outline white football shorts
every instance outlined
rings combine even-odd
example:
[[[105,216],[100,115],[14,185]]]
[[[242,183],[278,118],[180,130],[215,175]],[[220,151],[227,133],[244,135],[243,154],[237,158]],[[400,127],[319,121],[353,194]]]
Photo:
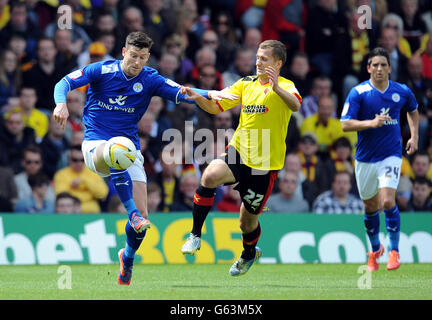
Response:
[[[402,160],[401,158],[395,156],[391,156],[380,161],[372,163],[370,163],[355,161],[355,173],[357,185],[361,199],[366,200],[370,199],[378,193],[380,188],[386,188],[397,189],[399,183]]]
[[[107,142],[107,140],[85,140],[82,144],[82,150],[85,163],[89,169],[96,173],[102,177],[106,177],[110,174],[104,174],[97,171],[93,159],[93,153],[100,144]],[[137,150],[137,156],[133,164],[127,169],[132,181],[138,181],[142,182],[147,183],[147,179],[146,174],[144,168],[144,158],[140,151]]]

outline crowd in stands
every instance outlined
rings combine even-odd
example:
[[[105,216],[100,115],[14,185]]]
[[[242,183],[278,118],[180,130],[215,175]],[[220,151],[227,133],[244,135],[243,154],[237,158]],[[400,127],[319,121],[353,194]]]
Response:
[[[255,53],[260,42],[269,39],[281,40],[287,47],[288,59],[280,74],[293,81],[303,98],[301,110],[293,115],[288,128],[286,161],[266,205],[269,212],[363,213],[363,205],[358,196],[354,174],[354,157],[357,139],[356,134],[343,132],[339,120],[345,98],[352,87],[369,78],[366,68],[367,53],[379,44],[389,52],[392,68],[391,79],[406,84],[415,93],[420,114],[419,151],[411,157],[404,154],[397,200],[401,212],[432,212],[431,192],[432,178],[432,3],[426,0],[124,0],[25,0],[0,0],[0,206],[0,212],[35,213],[82,213],[125,212],[109,178],[101,178],[85,166],[81,148],[84,126],[82,118],[87,86],[68,93],[67,102],[70,115],[65,131],[50,117],[54,107],[53,90],[56,83],[65,75],[92,62],[121,58],[121,50],[128,32],[143,30],[154,40],[149,66],[157,69],[161,75],[181,84],[204,89],[223,89],[246,75],[255,74]],[[217,115],[210,115],[195,105],[183,103],[177,104],[155,96],[138,126],[148,181],[148,208],[150,213],[161,212],[191,211],[194,193],[206,164],[221,153],[238,123],[241,106]],[[242,201],[233,186],[222,186],[217,188],[213,211],[238,212]],[[170,129],[177,129],[182,139],[178,144],[183,158],[174,163],[165,161],[174,153],[163,136]],[[62,4],[70,6],[73,12],[72,29],[60,29],[57,8]],[[369,27],[364,27],[365,15],[356,9],[364,4],[370,7],[372,14]],[[409,129],[405,116],[400,121],[403,144],[409,139]],[[207,141],[204,149],[201,129],[211,129],[215,141]],[[216,141],[217,132],[224,132],[222,139]]]

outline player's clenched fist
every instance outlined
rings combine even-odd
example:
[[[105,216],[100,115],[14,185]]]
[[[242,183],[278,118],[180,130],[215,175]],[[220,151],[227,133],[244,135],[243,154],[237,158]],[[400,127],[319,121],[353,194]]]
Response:
[[[57,104],[53,112],[53,114],[54,120],[58,122],[61,126],[63,130],[64,130],[66,126],[66,122],[69,115],[69,114],[66,103],[57,103]]]

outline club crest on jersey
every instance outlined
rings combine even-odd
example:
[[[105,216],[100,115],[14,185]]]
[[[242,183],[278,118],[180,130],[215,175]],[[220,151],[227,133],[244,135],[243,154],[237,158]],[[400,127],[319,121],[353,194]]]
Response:
[[[143,85],[140,83],[138,82],[133,85],[133,90],[138,93],[142,91],[143,89]]]
[[[400,95],[397,93],[393,93],[392,96],[392,100],[397,103],[398,102],[400,101]]]
[[[242,112],[252,114],[250,113],[264,114],[268,112],[269,110],[269,108],[264,105],[243,105],[242,108]]]
[[[82,76],[83,75],[83,71],[79,69],[79,70],[74,71],[69,74],[68,75],[69,78],[72,79],[76,79]]]

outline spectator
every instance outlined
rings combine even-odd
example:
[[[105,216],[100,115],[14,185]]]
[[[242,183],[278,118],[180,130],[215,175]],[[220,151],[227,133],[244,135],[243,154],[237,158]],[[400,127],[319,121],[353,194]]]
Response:
[[[22,161],[22,166],[24,170],[14,176],[14,181],[18,191],[18,199],[30,198],[32,191],[28,181],[29,176],[42,172],[43,164],[42,150],[38,146],[34,145],[29,145],[23,150]],[[53,188],[49,184],[46,196],[48,200],[54,202],[55,198],[55,194]]]
[[[104,43],[97,41],[93,42],[92,42],[88,48],[88,50],[81,52],[77,58],[77,63],[80,69],[81,68],[82,68],[88,64],[93,63],[99,61],[114,59],[113,57],[108,54],[107,55],[107,50]]]
[[[311,91],[307,93],[305,92],[302,94],[309,94],[303,98],[301,107],[300,112],[304,119],[316,114],[318,110],[318,101],[321,97],[326,96],[332,96],[332,82],[330,78],[322,76],[319,76],[313,79]],[[332,116],[336,117],[336,112],[334,112]]]
[[[334,55],[335,50],[340,49],[336,47],[336,41],[341,32],[345,32],[347,23],[342,7],[337,7],[337,0],[318,0],[317,5],[309,11],[306,29],[306,51],[310,58],[311,65],[315,68],[322,74],[330,77],[333,71]]]
[[[56,65],[55,60],[57,53],[54,41],[50,38],[42,38],[38,41],[37,52],[37,62],[29,69],[23,73],[23,85],[26,86],[34,87],[37,93],[38,100],[35,106],[39,109],[44,109],[51,113],[55,106],[53,95],[53,89],[55,85],[67,72],[60,66]]]
[[[307,132],[313,132],[317,136],[318,148],[318,153],[320,157],[325,158],[329,156],[330,148],[334,141],[344,135],[339,119],[333,117],[335,107],[333,99],[329,96],[323,96],[318,101],[318,112],[315,114],[306,118],[303,123],[300,129],[301,136]]]
[[[59,29],[55,31],[54,41],[57,50],[56,61],[56,65],[61,66],[66,72],[70,72],[76,69],[78,65],[77,64],[77,60],[78,56],[83,50],[80,45],[78,48],[72,41],[72,31],[68,29]]]
[[[216,204],[216,207],[218,211],[223,212],[227,212],[236,213],[240,210],[242,202],[240,195],[240,193],[236,190],[235,189],[236,184],[228,186],[228,191],[223,195],[223,199]]]
[[[37,41],[41,36],[40,29],[35,25],[28,19],[27,10],[25,3],[16,1],[11,3],[10,12],[10,20],[4,28],[0,30],[0,43],[5,44],[9,42],[11,36],[15,33],[20,32],[26,35],[26,44],[27,53],[33,58],[35,58],[34,53],[36,50]]]
[[[209,48],[215,52],[216,56],[216,61],[215,66],[218,71],[223,72],[228,68],[230,63],[232,62],[234,58],[235,48],[227,45],[223,46],[220,42],[218,34],[212,29],[207,29],[203,34],[201,40],[201,48]]]
[[[262,22],[264,15],[264,10],[268,0],[260,1],[240,0],[236,2],[235,13],[236,17],[240,19],[242,26],[246,29],[252,28],[256,28],[261,29]]]
[[[432,33],[430,33],[429,35],[428,33],[428,38],[424,51],[421,52],[421,56],[423,63],[423,68],[422,75],[426,78],[430,80],[432,80]]]
[[[15,204],[18,198],[17,186],[14,180],[14,175],[12,169],[8,167],[4,166],[0,166],[0,177],[2,182],[0,185],[0,212],[12,212]]]
[[[157,211],[162,212],[169,212],[171,209],[171,207],[175,200],[175,195],[179,193],[179,181],[176,175],[178,164],[182,162],[178,159],[175,159],[173,152],[166,150],[162,150],[159,157],[161,170],[157,174],[153,176],[150,182],[155,182],[161,188],[162,192],[162,200],[159,206]]]
[[[91,39],[83,27],[78,23],[77,23],[75,19],[72,19],[72,24],[70,29],[72,33],[72,45],[74,49],[73,52],[81,52],[86,49],[92,41]],[[58,17],[54,21],[49,24],[44,30],[44,36],[51,39],[55,39],[55,34],[58,29]],[[79,16],[73,12],[73,18]]]
[[[304,50],[304,39],[305,33],[304,26],[306,21],[305,6],[304,1],[281,0],[277,1],[269,0],[266,5],[262,24],[262,40],[276,39],[280,41],[286,45],[288,54],[301,50]]]
[[[175,23],[175,12],[172,8],[166,7],[164,8],[163,0],[139,0],[137,4],[139,7],[143,9],[143,25],[146,32],[153,40],[153,45],[151,49],[152,53],[159,59],[161,55],[163,41],[168,35],[174,31]]]
[[[296,191],[299,184],[299,178],[296,172],[286,171],[282,179],[280,179],[278,184],[279,192],[270,196],[266,204],[269,209],[269,212],[274,213],[303,213],[309,211],[309,206],[307,202],[303,198],[296,195]]]
[[[421,57],[417,54],[415,54],[408,60],[408,72],[406,80],[404,82],[413,92],[418,103],[419,118],[419,139],[418,146],[419,150],[426,150],[429,139],[429,123],[432,119],[432,79],[427,79],[422,76],[423,64]],[[405,115],[401,120],[402,136],[405,143],[409,138],[409,128]]]
[[[230,64],[227,70],[222,73],[223,83],[223,87],[229,87],[234,83],[241,78],[255,73],[255,52],[249,48],[241,47],[236,51],[234,63]]]
[[[12,34],[9,40],[8,47],[11,50],[16,54],[18,61],[18,66],[23,72],[29,65],[31,66],[32,57],[26,52],[26,46],[27,46],[25,34],[21,33],[22,32],[17,32],[13,34]]]
[[[117,20],[113,15],[111,10],[103,7],[99,11],[98,9],[96,14],[95,14],[91,29],[90,29],[88,34],[92,40],[96,40],[101,34],[106,33],[114,33],[117,27]]]
[[[10,5],[7,3],[10,1],[1,1],[0,4],[0,30],[2,30],[10,20]]]
[[[180,83],[184,82],[179,73],[177,73],[180,67],[178,58],[176,55],[166,52],[164,54],[163,52],[158,63],[158,70],[160,74],[166,78],[174,81]]]
[[[45,113],[35,108],[37,98],[35,88],[27,86],[23,86],[20,91],[20,101],[19,105],[10,110],[16,112],[22,112],[23,120],[26,126],[34,129],[36,136],[36,142],[39,143],[48,131],[49,119]]]
[[[155,182],[150,182],[147,186],[147,203],[148,211],[152,213],[157,212],[160,204],[162,200],[162,191],[158,184],[154,183]]]
[[[412,53],[411,47],[409,43],[404,37],[404,26],[402,18],[398,15],[394,13],[389,13],[387,14],[386,14],[383,20],[381,25],[382,29],[387,28],[391,28],[397,30],[398,38],[399,39],[398,44],[398,48],[400,52],[408,58],[411,58]]]
[[[427,32],[426,24],[421,17],[421,11],[419,13],[418,0],[401,0],[402,17],[404,24],[404,37],[406,38],[410,45],[412,52],[415,52],[420,46],[420,40],[423,35]]]
[[[247,28],[244,35],[243,45],[248,48],[252,49],[255,52],[257,52],[259,45],[262,41],[262,35],[260,29],[254,28]]]
[[[167,38],[162,49],[162,53],[166,53],[165,52],[173,54],[176,56],[179,62],[179,67],[177,71],[176,69],[178,75],[180,79],[185,79],[189,73],[193,68],[194,65],[191,59],[187,58],[185,55],[185,46],[180,36],[176,32]]]
[[[349,192],[357,196],[359,195],[358,193],[354,171],[354,162],[353,151],[352,146],[348,138],[344,137],[339,137],[333,144],[330,153],[331,162],[329,162],[333,164],[332,176],[334,176],[335,172],[344,171],[348,172],[351,176],[351,182],[352,188]]]
[[[64,214],[80,214],[81,212],[81,203],[79,199],[73,196],[67,192],[61,192],[63,193],[59,193],[56,197],[55,204],[55,213]]]
[[[432,212],[432,204],[430,195],[431,193],[431,185],[430,180],[424,177],[416,177],[413,181],[411,196],[408,202],[407,207],[402,211],[411,212]]]
[[[108,193],[108,188],[104,180],[100,176],[93,172],[84,165],[84,158],[80,146],[72,146],[70,149],[69,162],[69,166],[56,172],[54,176],[54,189],[57,194],[64,192],[68,192],[72,195],[80,199],[83,213],[100,213],[100,208],[99,201],[105,198]]]
[[[193,31],[196,20],[198,15],[196,11],[187,8],[183,6],[178,10],[177,15],[177,24],[175,28],[176,32],[180,37],[184,47],[185,47],[185,55],[189,60],[194,60],[197,52],[200,46],[200,37]]]
[[[152,96],[150,103],[146,112],[153,114],[155,120],[153,123],[151,135],[154,136],[162,137],[163,132],[168,129],[172,128],[172,124],[166,115],[165,100],[158,96]]]
[[[281,75],[294,82],[296,87],[302,96],[306,97],[309,93],[311,89],[312,78],[310,70],[309,60],[307,54],[303,52],[297,52],[293,54],[290,64],[285,64],[281,71]],[[292,114],[294,116],[302,115],[301,113],[297,112]],[[301,125],[301,123],[298,124]]]
[[[224,89],[220,86],[219,76],[221,76],[220,74],[214,66],[210,64],[206,65],[204,65],[200,67],[199,72],[199,77],[196,83],[199,88],[206,90],[220,90]]]
[[[11,50],[5,49],[0,55],[0,111],[4,112],[11,108],[19,103],[18,94],[19,89],[21,84],[21,72],[18,65],[17,55]]]
[[[363,15],[357,12],[357,8],[349,13],[349,18],[348,27],[345,32],[338,37],[336,41],[336,45],[338,49],[335,52],[334,60],[335,58],[334,73],[338,85],[340,83],[342,91],[342,99],[344,102],[350,90],[359,83],[360,75],[362,68],[363,59],[372,49],[376,47],[378,35],[376,35],[377,25],[374,26],[374,20],[372,20],[372,28],[363,28],[361,25],[361,21],[364,17]]]
[[[194,67],[188,76],[188,80],[196,84],[200,78],[200,73],[199,75],[200,70],[203,66],[208,65],[216,66],[216,53],[211,49],[206,47],[198,50],[196,54]],[[222,74],[216,70],[217,84],[218,88],[223,88],[223,83]]]
[[[429,154],[425,151],[418,151],[412,156],[411,161],[411,165],[412,171],[410,175],[410,176],[413,180],[416,177],[426,177],[427,179],[432,181],[432,171],[431,160]]]
[[[53,179],[54,175],[59,167],[59,163],[61,159],[63,153],[67,151],[69,147],[69,143],[65,137],[64,132],[60,124],[51,117],[49,123],[49,128],[47,133],[40,144],[40,147],[42,151],[44,164],[43,171],[47,174],[50,179]]]
[[[318,147],[316,135],[312,133],[306,133],[301,136],[298,147],[299,148],[298,155],[300,159],[302,173],[305,178],[302,184],[302,191],[303,197],[312,207],[312,203],[318,195],[326,190],[330,189],[332,177],[331,174],[331,167],[329,160],[323,161],[317,155]]]
[[[15,175],[23,170],[21,163],[21,156],[22,152],[28,145],[36,143],[34,129],[25,126],[21,112],[11,112],[5,116],[5,126],[0,126],[0,164],[8,166],[12,168]]]
[[[127,210],[126,209],[121,201],[120,196],[119,198],[118,194],[115,194],[110,197],[109,198],[107,208],[108,213],[114,213],[127,214]]]
[[[219,11],[215,16],[214,20],[212,24],[214,30],[218,35],[221,48],[226,48],[226,51],[233,52],[238,45],[239,40],[236,31],[237,31],[233,23],[233,19],[230,13],[226,11]]]
[[[199,183],[198,177],[194,174],[187,174],[182,176],[179,183],[179,192],[176,199],[172,204],[170,212],[184,211],[188,212],[193,209],[195,191],[198,187]]]
[[[18,213],[54,213],[54,201],[49,199],[47,196],[47,192],[49,184],[49,179],[46,175],[41,172],[35,174],[28,177],[28,182],[30,186],[32,191],[30,196],[21,199],[16,203],[14,211]]]
[[[147,177],[148,180],[152,179],[152,178],[156,173],[156,167],[155,169],[156,160],[155,156],[149,150],[148,145],[151,137],[147,134],[141,133],[139,133],[140,146],[140,150],[144,158],[144,167]]]
[[[313,204],[313,212],[319,214],[362,214],[364,211],[364,206],[362,201],[357,197],[349,193],[351,186],[351,178],[349,173],[341,171],[335,174],[331,189],[319,195]]]
[[[81,131],[84,130],[84,125],[82,121],[84,105],[85,105],[85,95],[81,92],[77,90],[73,90],[68,92],[67,97],[67,103],[69,115],[64,132],[64,136],[69,143],[72,139],[73,132]]]

